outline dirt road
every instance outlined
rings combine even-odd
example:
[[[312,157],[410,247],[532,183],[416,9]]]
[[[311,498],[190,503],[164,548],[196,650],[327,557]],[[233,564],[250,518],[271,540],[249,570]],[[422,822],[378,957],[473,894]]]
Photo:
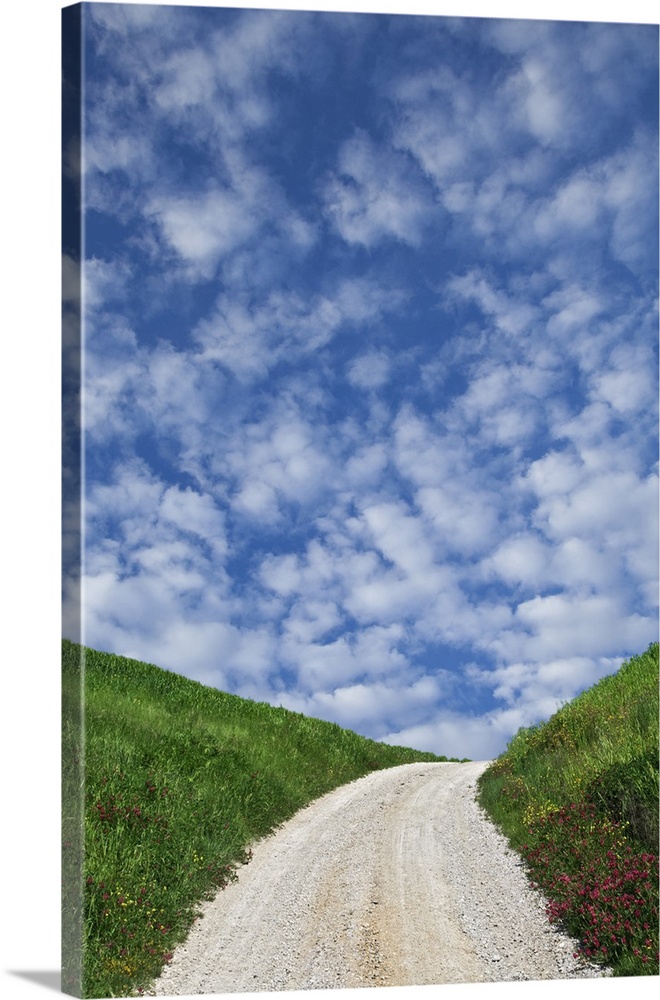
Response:
[[[253,845],[253,860],[239,871],[239,879],[210,902],[154,986],[153,995],[174,995],[574,978],[601,975],[572,958],[576,944],[548,925],[540,896],[530,889],[518,860],[475,803],[475,782],[486,763],[410,764],[380,771],[335,790],[299,812],[273,835]]]

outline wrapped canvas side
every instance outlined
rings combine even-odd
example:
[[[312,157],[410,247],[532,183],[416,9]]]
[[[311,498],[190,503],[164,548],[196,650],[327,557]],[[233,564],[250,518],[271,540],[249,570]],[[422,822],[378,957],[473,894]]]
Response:
[[[81,567],[81,485],[82,481],[81,398],[81,175],[80,162],[81,140],[81,37],[82,5],[78,4],[62,10],[62,616],[63,634],[77,640],[77,644],[63,643],[62,655],[62,992],[82,997],[83,891],[84,838],[83,832],[84,744],[83,652],[80,645],[81,621],[80,585]]]

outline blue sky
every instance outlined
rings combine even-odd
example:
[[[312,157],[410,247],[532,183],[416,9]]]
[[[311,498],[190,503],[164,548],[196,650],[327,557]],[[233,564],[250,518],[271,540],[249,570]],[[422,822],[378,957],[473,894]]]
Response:
[[[83,399],[86,475],[83,639],[88,645],[153,662],[211,685],[337,722],[374,738],[474,759],[497,755],[518,728],[541,719],[657,638],[657,427],[658,29],[649,25],[91,4],[85,10],[84,190],[85,214]],[[65,634],[72,631],[78,589],[71,579],[64,607]]]

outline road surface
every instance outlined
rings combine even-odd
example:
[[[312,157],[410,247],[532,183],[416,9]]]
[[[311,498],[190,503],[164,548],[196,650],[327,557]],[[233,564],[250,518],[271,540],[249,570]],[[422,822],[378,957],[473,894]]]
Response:
[[[152,996],[203,994],[575,978],[604,974],[573,958],[576,943],[548,925],[541,896],[529,887],[518,858],[475,803],[475,782],[488,762],[411,764],[379,771],[337,789],[310,804],[270,836],[253,845],[253,860],[239,870],[239,878],[209,902],[151,991]]]

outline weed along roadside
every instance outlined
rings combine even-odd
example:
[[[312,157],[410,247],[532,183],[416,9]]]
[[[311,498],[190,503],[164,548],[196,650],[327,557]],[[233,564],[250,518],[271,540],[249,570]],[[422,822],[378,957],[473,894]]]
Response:
[[[63,927],[71,929],[63,947],[63,990],[74,993],[81,966],[84,997],[130,996],[156,977],[191,927],[202,902],[236,879],[237,870],[249,860],[249,845],[278,826],[304,806],[329,791],[373,771],[407,763],[444,761],[448,758],[378,743],[332,724],[221,692],[148,664],[63,642],[63,817]],[[84,732],[77,731],[84,677]],[[80,810],[84,815],[82,845],[75,842]],[[83,938],[82,953],[72,938],[78,928]],[[77,813],[81,786],[85,800]]]
[[[580,951],[590,960],[604,963],[620,976],[658,975],[658,647],[657,643],[563,707],[544,724],[519,731],[504,754],[491,764],[479,780],[479,802],[525,860],[530,878],[548,900],[546,911],[549,920],[561,925],[581,941]]]

